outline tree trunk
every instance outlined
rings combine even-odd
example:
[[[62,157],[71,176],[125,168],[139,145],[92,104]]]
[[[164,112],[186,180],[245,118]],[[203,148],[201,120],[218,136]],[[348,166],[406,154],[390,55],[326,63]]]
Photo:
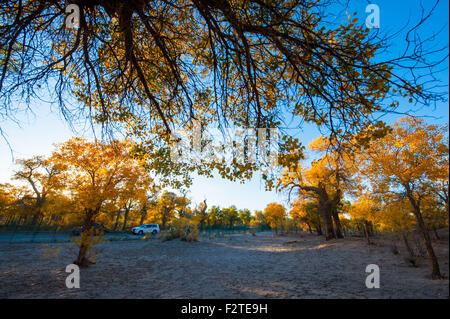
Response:
[[[368,224],[366,220],[365,219],[363,223],[364,233],[366,238],[369,245],[371,245],[371,243],[368,230]]]
[[[73,262],[80,267],[88,267],[89,265],[95,263],[88,259],[88,255],[90,248],[91,244],[90,237],[91,237],[89,232],[94,224],[93,218],[96,212],[90,210],[85,213],[87,214],[82,228],[81,239],[81,243],[77,259]]]
[[[332,214],[335,225],[336,231],[336,237],[339,238],[344,238],[342,230],[342,228],[338,214],[336,210],[337,209],[332,209]]]
[[[428,231],[425,225],[421,211],[419,205],[416,200],[411,193],[407,187],[407,194],[410,201],[414,209],[414,213],[418,223],[419,228],[423,235],[428,256],[430,258],[431,266],[432,271],[431,276],[432,279],[441,279],[443,278],[440,272],[439,264],[433,248],[431,239]]]
[[[36,208],[36,211],[34,215],[33,216],[31,224],[34,225],[36,225],[38,222],[41,216],[41,212],[40,208]]]
[[[427,230],[425,226],[421,212],[420,213],[420,208],[415,208],[415,213],[418,223],[420,229],[423,235],[428,256],[429,256],[431,263],[432,273],[431,275],[432,279],[442,279],[442,274],[441,276],[439,264],[432,245],[431,239]]]
[[[95,263],[88,259],[87,256],[89,250],[89,246],[84,244],[81,244],[79,252],[77,258],[74,262],[74,264],[78,265],[80,267],[87,267],[90,265]]]
[[[433,230],[436,240],[440,240],[440,238],[437,232],[437,230],[435,226],[433,226]]]
[[[323,234],[321,225],[320,222],[317,226],[316,231],[317,229],[317,234],[320,236],[324,235]]]
[[[35,211],[35,212],[34,216],[33,214],[32,225],[36,225],[42,216],[42,207],[44,204],[47,198],[38,196],[36,200],[36,203],[34,207]]]
[[[402,233],[402,237],[406,248],[411,258],[415,258],[416,256],[413,250],[409,244],[407,237],[408,236],[404,233]]]
[[[119,209],[117,213],[116,219],[115,222],[113,229],[113,231],[116,231],[118,224],[121,214],[121,209]]]
[[[142,211],[140,220],[139,225],[142,225],[146,217],[147,213],[146,209],[145,212],[143,212]]]
[[[149,209],[147,202],[141,207],[140,212],[140,218],[139,225],[142,225],[143,224],[146,217],[147,217],[148,211],[148,207]]]
[[[331,239],[336,238],[335,232],[334,231],[332,219],[331,214],[331,208],[329,203],[325,202],[320,203],[321,201],[319,200],[319,205],[320,205],[319,209],[324,222],[326,240],[330,240]]]
[[[413,239],[414,243],[417,248],[417,249],[419,256],[424,257],[426,257],[427,253],[426,252],[426,248],[425,250],[420,239],[420,235],[419,233],[417,237],[415,233],[413,233]]]
[[[391,234],[391,250],[394,255],[400,254],[399,253],[399,252],[396,242],[396,238],[395,233],[393,234]]]
[[[126,231],[127,221],[130,209],[130,207],[125,207],[124,222],[122,228],[122,232]]]
[[[41,226],[44,221],[44,216],[41,214],[39,221],[39,228]]]
[[[166,229],[167,218],[163,215],[161,222],[162,220],[162,229]]]

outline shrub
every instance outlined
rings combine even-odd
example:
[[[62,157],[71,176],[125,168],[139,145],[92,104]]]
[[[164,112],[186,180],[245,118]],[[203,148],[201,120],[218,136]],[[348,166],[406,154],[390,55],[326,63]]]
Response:
[[[199,233],[197,225],[193,225],[191,229],[190,230],[189,234],[186,236],[185,240],[189,242],[198,241],[198,237]],[[183,238],[182,239],[183,241]]]
[[[186,241],[190,242],[194,241],[198,241],[199,236],[198,223],[192,220],[185,218],[179,218],[172,223],[170,231],[168,235],[162,238],[164,241],[171,240],[179,237],[182,241]]]
[[[172,240],[176,238],[171,232],[170,232],[163,233],[161,237],[162,242],[164,242]]]

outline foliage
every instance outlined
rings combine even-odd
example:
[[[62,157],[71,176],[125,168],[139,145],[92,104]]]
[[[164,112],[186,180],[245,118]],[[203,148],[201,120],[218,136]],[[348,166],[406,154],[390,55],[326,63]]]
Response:
[[[79,28],[64,28],[65,1],[23,1],[7,0],[0,7],[0,116],[9,117],[22,108],[14,102],[20,99],[26,107],[43,95],[59,104],[65,118],[75,120],[77,115],[93,119],[106,129],[123,128],[136,139],[134,154],[144,160],[149,171],[164,178],[164,182],[178,188],[189,185],[192,171],[209,176],[214,169],[230,180],[244,180],[252,177],[258,166],[249,163],[191,162],[180,167],[170,159],[171,136],[178,127],[192,129],[194,119],[200,122],[205,131],[210,126],[247,128],[262,127],[280,127],[291,117],[325,128],[333,136],[345,139],[377,122],[374,115],[380,111],[393,111],[399,106],[399,98],[405,97],[425,105],[442,97],[429,83],[434,79],[433,73],[446,58],[446,47],[427,49],[426,43],[434,38],[407,37],[402,54],[387,58],[383,54],[390,43],[395,43],[396,34],[383,36],[371,32],[355,16],[339,14],[346,7],[339,1],[288,1],[234,1],[178,0],[174,1],[76,0],[81,12]],[[288,166],[302,156],[298,140],[284,133],[280,143],[280,164]],[[411,33],[428,20],[432,13],[423,12],[423,18],[409,28]],[[265,174],[264,178],[270,189],[277,177]],[[366,140],[363,133],[359,140]],[[176,174],[179,178],[168,178]]]
[[[269,203],[265,209],[264,212],[264,216],[271,228],[278,232],[278,228],[279,228],[283,225],[284,219],[285,221],[286,212],[285,208],[281,205],[277,203]]]
[[[169,235],[162,240],[170,240],[175,238],[179,238],[183,241],[191,242],[198,241],[199,232],[198,225],[194,220],[183,217],[172,221],[169,233]]]
[[[322,234],[322,223],[318,207],[317,201],[307,201],[299,199],[296,199],[291,206],[292,207],[289,214],[293,221],[295,226],[303,230],[307,230],[311,232],[315,230],[318,234]]]
[[[442,186],[448,184],[448,169],[449,165],[448,154],[449,150],[448,137],[448,124],[443,126],[427,124],[424,120],[412,117],[404,117],[394,124],[391,132],[383,138],[372,142],[369,150],[360,154],[361,162],[365,164],[364,174],[370,181],[374,192],[386,196],[394,196],[407,198],[417,222],[417,225],[423,236],[432,268],[432,278],[441,278],[439,267],[424,218],[424,211],[429,204],[430,197],[436,197],[442,190]],[[448,216],[448,202],[445,207]]]

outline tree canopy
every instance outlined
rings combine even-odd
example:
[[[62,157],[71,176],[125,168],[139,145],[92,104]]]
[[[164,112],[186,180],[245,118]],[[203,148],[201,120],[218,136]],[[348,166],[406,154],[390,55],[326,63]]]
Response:
[[[397,56],[385,56],[384,52],[393,39],[368,29],[350,13],[337,19],[327,8],[345,8],[339,1],[259,0],[178,0],[174,1],[72,0],[80,9],[79,28],[65,27],[65,0],[10,0],[3,2],[0,12],[0,95],[2,116],[7,116],[24,102],[28,105],[39,98],[46,88],[49,100],[56,101],[67,120],[84,113],[107,128],[124,128],[140,141],[138,154],[154,154],[157,162],[152,167],[160,173],[176,172],[189,174],[194,168],[207,175],[211,168],[194,165],[179,170],[171,164],[167,149],[172,132],[178,127],[192,127],[192,120],[197,120],[205,127],[209,125],[246,127],[282,127],[291,116],[326,128],[330,135],[342,137],[349,136],[374,121],[373,112],[396,110],[399,97],[407,97],[414,101],[426,104],[443,97],[430,81],[435,70],[446,57],[445,47],[426,50],[422,38],[414,36],[416,31],[431,15],[425,11],[417,25],[411,25],[404,42],[405,50]],[[233,162],[239,173],[222,166],[212,165],[230,178],[255,169],[252,165],[243,167]],[[289,144],[286,138],[280,144]]]

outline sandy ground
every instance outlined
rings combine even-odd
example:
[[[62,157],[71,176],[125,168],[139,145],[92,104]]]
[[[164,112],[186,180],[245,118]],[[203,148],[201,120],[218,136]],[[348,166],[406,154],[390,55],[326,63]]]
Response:
[[[259,233],[255,236],[241,234],[219,239],[203,239],[199,242],[189,243],[177,240],[165,242],[155,239],[147,241],[121,241],[104,243],[94,248],[98,255],[95,265],[81,271],[81,288],[68,290],[65,285],[65,267],[74,260],[75,252],[69,243],[41,244],[23,243],[0,243],[0,298],[449,298],[449,280],[430,280],[428,260],[423,260],[418,268],[409,267],[401,255],[393,255],[388,246],[368,246],[361,238],[350,238],[325,242],[323,238],[307,235],[274,237],[269,233]],[[365,285],[367,264],[377,264],[380,268],[381,288],[368,290]],[[443,273],[448,274],[448,236],[435,244]]]

